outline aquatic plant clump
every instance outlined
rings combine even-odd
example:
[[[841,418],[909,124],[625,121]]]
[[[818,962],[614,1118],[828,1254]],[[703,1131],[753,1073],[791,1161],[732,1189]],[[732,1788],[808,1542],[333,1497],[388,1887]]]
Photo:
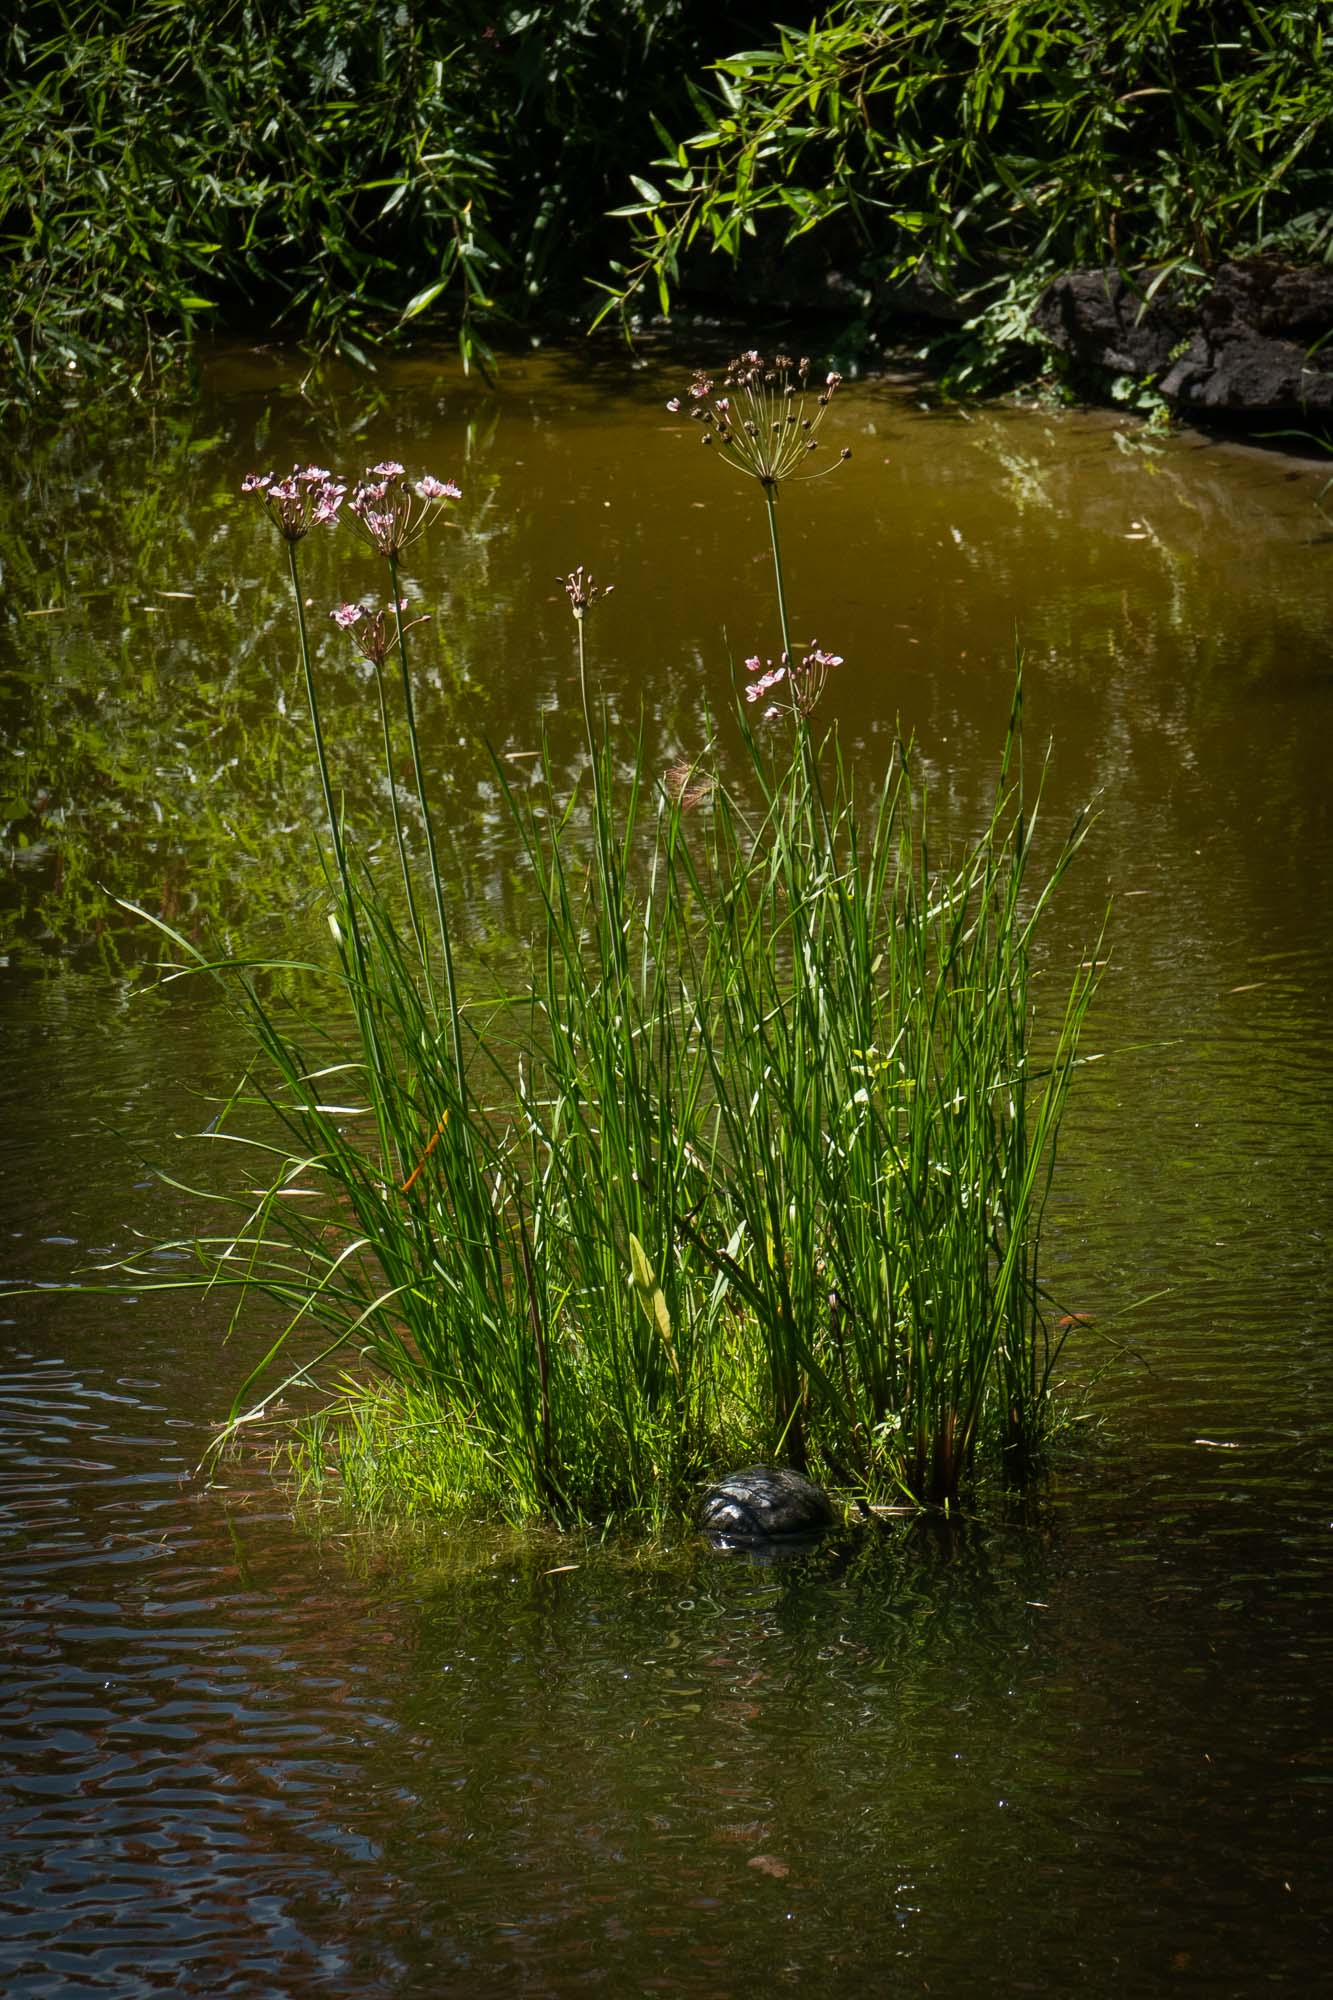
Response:
[[[302,1462],[312,1478],[340,1464],[350,1494],[570,1520],[679,1513],[704,1476],[746,1461],[788,1465],[861,1498],[952,1504],[985,1450],[1020,1480],[1040,1464],[1061,1337],[1040,1279],[1041,1238],[1061,1122],[1096,970],[1076,970],[1060,1017],[1036,1030],[1028,993],[1032,938],[1083,833],[1076,823],[1043,881],[1027,879],[1036,801],[1024,793],[1019,690],[988,829],[949,869],[928,865],[927,804],[902,743],[870,813],[857,806],[834,739],[814,740],[817,703],[841,657],[813,643],[792,649],[773,499],[793,464],[779,454],[750,466],[769,508],[782,653],[776,665],[755,654],[738,716],[749,764],[743,797],[713,772],[710,746],[661,780],[615,754],[596,697],[591,631],[612,591],[581,564],[561,578],[574,623],[589,776],[579,812],[546,763],[520,797],[495,759],[495,782],[534,889],[535,919],[527,976],[459,980],[451,908],[416,731],[408,601],[399,593],[399,561],[459,491],[385,461],[348,484],[319,471],[249,478],[288,554],[314,748],[325,796],[332,958],[307,972],[338,1000],[279,1013],[249,961],[209,958],[159,922],[189,962],[234,990],[258,1046],[252,1078],[218,1126],[268,1165],[257,1187],[220,1195],[225,1226],[190,1246],[242,1314],[259,1295],[283,1309],[282,1331],[237,1396],[226,1436],[266,1417],[285,1390],[321,1385],[327,1400]],[[374,668],[399,885],[381,881],[336,805],[297,568],[305,532],[347,521],[385,566],[383,606],[349,600],[329,614]],[[410,853],[392,781],[406,727],[425,857]],[[750,706],[774,692],[764,731],[750,728]],[[744,356],[767,395],[782,373]]]

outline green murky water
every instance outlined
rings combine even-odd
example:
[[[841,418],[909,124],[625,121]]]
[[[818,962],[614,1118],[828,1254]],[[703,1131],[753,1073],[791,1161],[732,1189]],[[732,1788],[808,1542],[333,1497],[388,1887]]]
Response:
[[[868,384],[838,398],[832,424],[852,463],[781,501],[796,628],[846,656],[827,709],[868,774],[880,768],[900,717],[928,759],[939,826],[963,835],[985,810],[1021,639],[1030,746],[1054,746],[1045,804],[1053,829],[1095,795],[1101,816],[1047,936],[1057,967],[1088,947],[1113,896],[1112,952],[1063,1158],[1052,1248],[1060,1288],[1101,1323],[1070,1351],[1102,1423],[1023,1514],[945,1535],[912,1529],[772,1568],[683,1544],[658,1560],[551,1539],[310,1537],[257,1477],[204,1493],[189,1473],[254,1344],[199,1301],[58,1294],[0,1302],[4,1658],[0,1664],[0,1957],[7,1994],[759,1994],[1308,1992],[1328,1963],[1333,1721],[1333,1281],[1330,1277],[1333,551],[1319,465],[1185,436],[1144,450],[1107,416],[935,412],[908,385]],[[242,1060],[230,1025],[202,991],[143,992],[144,936],[108,898],[137,898],[192,932],[271,942],[319,922],[319,881],[303,833],[317,816],[276,540],[236,490],[248,468],[395,457],[460,481],[465,497],[411,579],[429,626],[425,748],[449,812],[459,893],[493,926],[523,905],[478,731],[522,774],[543,723],[570,774],[578,767],[577,684],[560,574],[582,561],[617,588],[596,622],[597,668],[610,705],[665,764],[693,753],[745,655],[775,652],[762,511],[663,409],[681,372],[544,356],[510,367],[500,396],[422,358],[315,406],[281,356],[235,353],[213,362],[197,409],[155,417],[111,411],[8,455],[1,522],[5,861],[0,1066],[7,1272],[40,1285],[200,1220],[150,1169],[200,1166],[189,1142]],[[377,752],[369,691],[330,629],[323,661],[332,742],[353,815],[373,811]],[[371,567],[347,537],[309,546],[314,611],[372,586]]]

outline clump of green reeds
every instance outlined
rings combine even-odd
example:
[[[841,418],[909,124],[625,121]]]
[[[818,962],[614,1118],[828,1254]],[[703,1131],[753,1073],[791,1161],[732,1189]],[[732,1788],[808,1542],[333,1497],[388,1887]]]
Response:
[[[990,822],[957,863],[932,865],[927,810],[904,745],[866,811],[833,745],[816,742],[811,719],[836,654],[791,644],[778,534],[778,493],[810,460],[837,378],[806,399],[807,365],[746,355],[720,390],[699,378],[690,397],[722,459],[758,483],[769,515],[784,653],[776,664],[750,660],[750,702],[774,696],[758,729],[742,705],[748,804],[700,767],[651,783],[641,750],[623,775],[597,702],[589,634],[603,590],[580,568],[564,579],[576,630],[589,773],[582,797],[558,797],[549,759],[522,799],[495,773],[536,897],[527,977],[463,992],[417,732],[401,563],[458,489],[383,463],[348,492],[319,468],[248,480],[285,540],[326,812],[333,956],[304,973],[332,985],[338,1005],[297,1018],[269,1000],[262,968],[185,949],[191,963],[235,984],[258,1048],[250,1080],[219,1128],[229,1137],[242,1104],[264,1111],[241,1135],[262,1168],[256,1189],[218,1198],[230,1212],[220,1234],[195,1244],[211,1285],[275,1301],[283,1317],[270,1349],[236,1396],[229,1433],[267,1412],[282,1391],[338,1377],[308,1443],[308,1468],[341,1463],[349,1492],[568,1519],[671,1512],[701,1474],[737,1457],[780,1457],[856,1493],[950,1503],[987,1443],[1016,1478],[1039,1464],[1056,1357],[1038,1265],[1056,1144],[1095,972],[1076,970],[1058,1017],[1036,1030],[1029,987],[1033,937],[1082,832],[1078,824],[1038,882],[1028,880],[1034,802],[1025,792],[1017,695]],[[337,812],[302,604],[299,543],[337,517],[350,518],[384,563],[388,607],[335,612],[374,668],[387,773],[407,732],[426,852],[419,884],[396,803],[390,809],[398,885],[374,877]]]

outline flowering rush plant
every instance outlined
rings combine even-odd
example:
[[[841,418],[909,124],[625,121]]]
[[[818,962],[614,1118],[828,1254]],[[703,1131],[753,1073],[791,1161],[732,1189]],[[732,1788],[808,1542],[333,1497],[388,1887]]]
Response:
[[[728,363],[720,387],[703,369],[697,370],[686,398],[672,397],[666,407],[675,414],[685,410],[702,428],[702,440],[724,464],[754,479],[762,490],[768,518],[782,647],[777,663],[754,656],[746,661],[748,702],[757,702],[779,686],[787,697],[766,707],[765,719],[785,714],[807,722],[823,693],[829,671],[843,660],[812,643],[798,655],[790,634],[776,504],[784,480],[819,476],[851,458],[846,447],[830,462],[813,468],[808,461],[821,448],[818,434],[843,377],[834,370],[812,384],[810,358],[777,353],[770,362],[756,350],[747,350]]]
[[[396,648],[401,670],[402,701],[438,923],[457,1087],[465,1096],[465,1076],[450,937],[417,730],[406,634],[425,619],[424,613],[405,621],[409,601],[398,589],[401,558],[461,492],[457,483],[428,474],[411,481],[401,463],[387,459],[372,466],[348,487],[319,466],[297,467],[281,482],[270,473],[246,475],[241,491],[259,496],[286,545],[314,749],[323,792],[327,827],[342,890],[350,957],[363,980],[372,948],[363,931],[327,754],[299,575],[298,544],[313,527],[346,520],[388,567],[388,603],[378,609],[357,601],[336,605],[330,616],[374,667],[379,697],[393,829],[411,927],[428,985],[433,977],[417,908],[393,777],[394,757],[383,670],[391,648]],[[343,936],[335,916],[335,936]]]

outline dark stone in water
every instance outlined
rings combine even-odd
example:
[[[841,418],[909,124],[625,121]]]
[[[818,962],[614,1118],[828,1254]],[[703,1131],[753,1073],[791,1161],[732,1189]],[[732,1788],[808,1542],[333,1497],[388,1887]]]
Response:
[[[709,1534],[732,1540],[754,1542],[783,1537],[813,1536],[834,1523],[834,1508],[826,1493],[790,1468],[754,1465],[731,1473],[708,1488],[702,1498],[698,1525]]]

